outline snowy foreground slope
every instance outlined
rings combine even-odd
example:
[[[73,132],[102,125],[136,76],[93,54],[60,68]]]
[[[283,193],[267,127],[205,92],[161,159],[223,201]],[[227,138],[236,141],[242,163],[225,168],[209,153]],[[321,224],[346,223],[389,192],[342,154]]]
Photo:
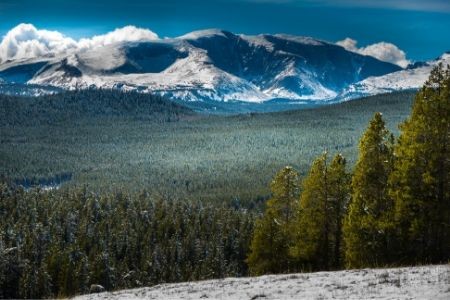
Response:
[[[77,300],[88,299],[434,299],[450,299],[450,265],[432,266],[388,269],[369,269],[282,275],[275,275],[245,278],[229,278],[221,280],[214,280],[173,284],[163,284],[148,288],[126,290],[110,293],[93,294],[76,297]]]

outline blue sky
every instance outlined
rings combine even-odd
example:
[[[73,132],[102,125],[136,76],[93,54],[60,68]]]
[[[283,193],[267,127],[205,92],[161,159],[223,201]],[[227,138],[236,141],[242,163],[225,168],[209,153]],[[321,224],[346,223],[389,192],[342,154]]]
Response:
[[[89,37],[95,34],[101,34],[126,25],[133,25],[150,29],[162,37],[174,37],[194,30],[208,28],[221,28],[237,33],[255,34],[262,33],[286,33],[309,36],[332,41],[337,41],[349,37],[357,40],[360,47],[382,41],[393,43],[406,52],[408,59],[423,60],[437,57],[445,51],[450,51],[450,0],[268,0],[217,0],[201,1],[163,0],[159,1],[115,0],[89,0],[69,1],[47,0],[34,1],[28,0],[0,0],[0,36],[5,35],[8,30],[20,23],[31,23],[42,29],[56,30],[74,38]]]

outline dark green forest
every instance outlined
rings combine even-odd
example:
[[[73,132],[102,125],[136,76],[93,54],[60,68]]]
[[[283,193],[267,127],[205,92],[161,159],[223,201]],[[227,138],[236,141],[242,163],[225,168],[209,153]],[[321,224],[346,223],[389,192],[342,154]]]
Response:
[[[389,128],[397,133],[396,126],[408,116],[414,93],[408,92],[375,96],[339,104],[288,112],[223,116],[198,114],[167,101],[154,105],[151,96],[139,94],[91,90],[34,98],[15,98],[2,96],[0,157],[0,174],[24,186],[65,182],[62,187],[86,186],[93,191],[114,192],[117,188],[137,192],[147,188],[152,195],[189,200],[222,203],[232,203],[249,207],[266,199],[270,194],[269,183],[273,174],[286,165],[292,165],[304,176],[313,159],[326,149],[342,152],[351,164],[355,162],[358,139],[373,114],[378,111],[382,112]],[[155,106],[158,112],[148,113]]]
[[[59,192],[27,191],[11,188],[2,183],[0,190],[0,298],[39,298],[58,297],[88,293],[91,284],[100,284],[108,290],[154,285],[159,283],[198,280],[230,276],[237,277],[248,274],[245,260],[253,226],[253,213],[200,202],[187,202],[150,198],[146,192],[133,196],[124,193],[106,194],[96,194],[81,190]]]
[[[410,92],[376,96],[340,104],[287,112],[225,116],[201,115],[160,98],[106,91],[120,102],[116,106],[103,91],[79,91],[39,98],[1,97],[9,106],[1,112],[7,120],[1,125],[0,252],[0,298],[41,298],[69,296],[89,292],[90,285],[99,284],[110,290],[154,285],[158,283],[265,274],[448,262],[450,258],[450,160],[448,148],[450,136],[450,71],[440,66],[434,70],[426,84],[417,94]],[[141,114],[139,107],[144,106],[153,111],[153,104],[159,109],[152,119]],[[69,113],[56,101],[60,96],[73,108]],[[54,184],[62,184],[58,189],[46,190]],[[93,104],[85,103],[89,97],[97,99]],[[15,102],[22,104],[16,111]],[[125,101],[132,98],[130,106]]]
[[[194,114],[194,112],[187,108],[156,95],[138,93],[134,92],[124,92],[116,90],[107,90],[89,89],[87,90],[77,90],[70,92],[60,93],[36,97],[23,97],[4,95],[0,95],[0,126],[8,128],[10,126],[17,126],[34,127],[42,125],[62,125],[68,122],[72,123],[78,120],[121,117],[132,120],[162,122],[167,122],[176,121],[185,116]]]

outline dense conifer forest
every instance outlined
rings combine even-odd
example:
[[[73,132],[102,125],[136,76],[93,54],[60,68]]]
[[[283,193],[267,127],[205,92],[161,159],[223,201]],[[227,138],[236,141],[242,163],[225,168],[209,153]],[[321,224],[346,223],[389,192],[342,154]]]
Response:
[[[304,176],[313,160],[326,149],[341,152],[352,166],[356,159],[358,138],[375,112],[382,112],[388,126],[394,133],[398,133],[397,125],[405,119],[409,113],[414,93],[406,92],[375,96],[339,104],[286,112],[224,116],[199,114],[173,104],[169,101],[149,95],[89,90],[35,98],[14,98],[1,96],[2,117],[0,149],[0,174],[16,183],[29,187],[35,185],[56,185],[63,183],[61,188],[87,185],[91,191],[115,192],[117,188],[139,193],[144,188],[152,195],[188,200],[224,203],[249,207],[258,206],[270,195],[269,184],[273,175],[286,165],[291,165]]]
[[[37,97],[28,97],[10,96],[4,94],[0,95],[0,126],[31,126],[61,124],[69,122],[75,122],[81,119],[90,119],[119,117],[144,121],[149,120],[156,122],[169,122],[178,120],[186,115],[194,115],[194,112],[185,107],[158,96],[133,92],[124,92],[116,90],[109,90],[87,89],[53,94]]]
[[[411,93],[372,97],[353,102],[316,109],[272,114],[221,117],[199,116],[176,106],[162,109],[176,119],[139,120],[153,144],[169,134],[171,143],[163,142],[158,154],[167,161],[182,156],[173,164],[184,165],[185,171],[160,169],[144,158],[142,149],[150,150],[149,144],[135,142],[143,135],[133,135],[135,143],[116,152],[105,149],[119,147],[120,140],[137,128],[132,118],[109,114],[106,123],[96,122],[94,118],[50,121],[51,126],[28,126],[29,119],[19,126],[2,125],[2,181],[0,190],[0,297],[27,298],[62,297],[88,292],[91,285],[101,285],[108,290],[145,286],[166,282],[290,272],[435,263],[447,263],[450,258],[450,150],[450,70],[439,66],[433,71],[424,87],[416,94],[411,113],[408,118]],[[84,183],[79,174],[93,172],[97,169],[101,172],[121,171],[93,181],[93,186],[81,186],[68,182],[61,189],[22,188],[19,173],[38,177],[56,171],[72,172],[77,184]],[[22,164],[12,167],[24,152],[13,152],[19,144],[28,148],[29,153],[36,153],[26,163],[36,162],[32,170]],[[43,153],[51,149],[54,159],[63,159],[57,155],[75,155],[68,164],[46,164]],[[188,146],[179,140],[187,133],[192,149],[205,151],[191,161],[181,154]],[[78,133],[90,132],[99,125],[105,127],[86,141],[101,140],[93,147],[84,147]],[[239,148],[237,152],[229,151],[232,147],[222,149],[221,168],[211,162],[224,142]],[[230,162],[238,156],[248,163],[240,165]],[[80,163],[74,163],[83,155],[93,159]],[[124,160],[119,166],[103,166],[109,159],[111,164]],[[55,129],[59,125],[72,123],[74,127]],[[82,144],[77,152],[71,152],[70,146]],[[52,128],[55,132],[42,134],[42,128]],[[121,181],[130,181],[122,186],[113,184]],[[54,148],[44,148],[52,140]],[[103,181],[112,186],[102,189]],[[32,139],[36,133],[44,140]],[[239,135],[233,135],[231,129],[237,129]],[[394,127],[402,121],[399,132]]]
[[[133,196],[124,193],[106,194],[94,194],[82,189],[64,192],[26,191],[1,184],[0,190],[0,298],[39,298],[58,297],[88,293],[91,284],[99,284],[108,290],[154,285],[159,283],[197,280],[230,276],[242,276],[248,274],[245,260],[253,226],[253,214],[249,212],[206,203],[174,201],[170,199],[151,199],[146,192]]]

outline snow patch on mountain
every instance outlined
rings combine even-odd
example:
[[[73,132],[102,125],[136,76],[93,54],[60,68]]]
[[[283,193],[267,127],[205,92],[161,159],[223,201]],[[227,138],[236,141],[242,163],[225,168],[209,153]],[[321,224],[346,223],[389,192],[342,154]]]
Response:
[[[73,65],[83,71],[83,75],[79,77],[66,76],[64,70],[50,69],[29,82],[34,84],[59,86],[68,89],[96,87],[101,88],[118,88],[124,90],[137,90],[141,92],[150,92],[190,101],[202,99],[208,99],[221,101],[238,100],[244,99],[250,102],[257,102],[269,99],[269,97],[260,91],[256,86],[228,73],[221,71],[212,64],[205,50],[190,48],[187,57],[178,59],[168,68],[162,72],[158,73],[128,74],[98,74],[94,72],[105,68],[109,70],[120,65],[124,61],[120,51],[116,48],[110,47],[105,53],[89,52],[76,56],[72,56]]]

